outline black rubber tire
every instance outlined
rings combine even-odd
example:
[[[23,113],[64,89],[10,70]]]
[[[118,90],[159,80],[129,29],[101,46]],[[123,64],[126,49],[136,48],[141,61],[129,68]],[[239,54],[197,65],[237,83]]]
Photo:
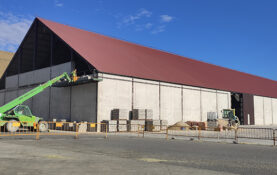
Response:
[[[21,126],[13,126],[15,125],[13,124],[18,122],[19,124],[19,121],[12,119],[13,120],[9,120],[5,125],[7,125],[5,127],[7,132],[16,132],[19,128]]]
[[[47,132],[49,127],[47,122],[43,121],[39,121],[38,128],[39,126],[39,131],[42,132]]]

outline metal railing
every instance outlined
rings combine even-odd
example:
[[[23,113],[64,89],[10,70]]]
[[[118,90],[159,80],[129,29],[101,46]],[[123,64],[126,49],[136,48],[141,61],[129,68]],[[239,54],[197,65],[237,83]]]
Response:
[[[263,144],[267,141],[267,144],[276,145],[276,130],[272,128],[257,128],[259,127],[253,128],[246,128],[240,127],[236,129],[227,129],[223,130],[218,128],[206,127],[180,127],[180,129],[171,130],[169,127],[166,132],[166,138],[167,140],[170,136],[171,138],[178,137],[186,137],[191,139],[206,140],[211,139],[219,141],[229,140],[235,143],[250,143]]]
[[[98,131],[97,133],[97,127],[104,128],[106,124],[104,123],[96,123],[84,122],[80,123],[72,122],[60,122],[44,121],[39,123],[31,122],[8,121],[7,121],[0,121],[1,130],[0,135],[0,137],[7,136],[26,136],[31,135],[35,136],[37,140],[43,135],[70,135],[74,136],[77,140],[80,134],[99,133]],[[105,134],[105,138],[107,138],[107,130],[100,133]]]
[[[0,137],[11,136],[35,136],[36,139],[40,139],[40,136],[53,135],[71,135],[77,139],[80,135],[89,134],[102,134],[106,139],[109,133],[131,133],[135,134],[139,137],[144,137],[147,135],[160,134],[160,137],[165,137],[166,139],[178,137],[183,138],[187,138],[191,140],[197,140],[224,141],[232,142],[237,143],[250,143],[259,144],[276,145],[276,129],[272,128],[248,127],[240,127],[236,129],[223,129],[208,127],[191,126],[181,127],[174,127],[174,129],[165,125],[154,125],[128,124],[121,124],[119,123],[115,124],[101,123],[83,122],[79,123],[73,122],[58,122],[46,121],[38,123],[30,122],[8,121],[0,121],[1,130],[0,133]],[[47,125],[46,130],[43,125]]]

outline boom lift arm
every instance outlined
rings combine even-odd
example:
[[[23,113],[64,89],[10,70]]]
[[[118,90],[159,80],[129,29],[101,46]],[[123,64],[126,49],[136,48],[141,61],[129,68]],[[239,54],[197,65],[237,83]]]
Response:
[[[66,72],[61,75],[50,80],[43,84],[42,84],[28,92],[19,97],[4,105],[0,107],[0,117],[15,107],[21,104],[29,99],[45,90],[47,88],[51,86],[55,83],[62,79],[63,78],[65,78],[68,82],[72,82],[72,80],[69,75]]]

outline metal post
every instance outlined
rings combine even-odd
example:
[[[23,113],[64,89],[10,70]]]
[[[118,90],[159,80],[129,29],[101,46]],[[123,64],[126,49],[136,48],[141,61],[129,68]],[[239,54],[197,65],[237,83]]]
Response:
[[[276,140],[275,129],[273,129],[273,145],[276,146]]]
[[[37,140],[41,139],[39,137],[39,123],[36,123],[36,132],[37,130],[36,135],[36,140]]]
[[[168,140],[168,126],[166,129],[166,140]]]
[[[236,128],[235,131],[235,142],[238,143],[238,128]]]
[[[200,140],[201,134],[201,129],[198,125],[198,140]]]
[[[106,140],[108,136],[107,137],[108,130],[107,123],[105,123],[106,126],[105,129],[106,134],[105,132],[106,135],[105,136]]]
[[[137,127],[138,136],[139,138],[139,131],[140,125],[139,124],[137,125],[138,129]],[[131,126],[130,127],[131,129]]]
[[[78,139],[78,135],[79,127],[79,123],[76,123],[76,132],[75,139]]]

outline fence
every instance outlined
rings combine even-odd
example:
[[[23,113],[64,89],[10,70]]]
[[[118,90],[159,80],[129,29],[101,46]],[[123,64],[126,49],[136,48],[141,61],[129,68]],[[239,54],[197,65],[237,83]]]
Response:
[[[103,128],[107,128],[105,123],[92,123],[86,122],[82,123],[70,122],[53,122],[45,121],[37,123],[35,122],[29,122],[9,121],[0,121],[1,130],[0,135],[0,137],[9,136],[25,136],[32,135],[36,137],[36,139],[38,139],[43,135],[71,135],[75,137],[77,139],[80,134],[98,133],[97,130],[98,127],[103,131],[99,133],[106,134],[105,135],[105,138],[107,138],[107,130],[103,130],[102,129]]]
[[[176,127],[173,129],[164,125],[152,125],[130,124],[120,124],[120,122],[116,124],[82,122],[84,123],[68,122],[46,122],[46,121],[38,123],[30,122],[8,121],[0,121],[1,132],[0,133],[0,137],[9,136],[26,136],[31,135],[38,139],[43,135],[71,135],[77,138],[82,134],[104,134],[106,139],[108,137],[108,133],[133,133],[140,137],[145,137],[146,134],[151,135],[156,134],[167,139],[172,138],[176,138],[178,137],[183,138],[212,141],[218,141],[240,143],[250,143],[259,144],[276,145],[276,131],[274,128],[244,127],[239,127],[238,129],[234,129],[228,130],[229,129],[221,130],[219,128],[203,127]]]
[[[223,141],[238,143],[248,143],[259,144],[276,145],[276,130],[272,128],[247,128],[239,127],[238,129],[234,129],[228,130],[229,129],[221,130],[217,128],[202,127],[183,127],[185,128],[181,128],[178,130],[173,130],[169,128],[167,129],[166,134],[166,139],[170,138],[180,137],[192,139],[204,140]]]

